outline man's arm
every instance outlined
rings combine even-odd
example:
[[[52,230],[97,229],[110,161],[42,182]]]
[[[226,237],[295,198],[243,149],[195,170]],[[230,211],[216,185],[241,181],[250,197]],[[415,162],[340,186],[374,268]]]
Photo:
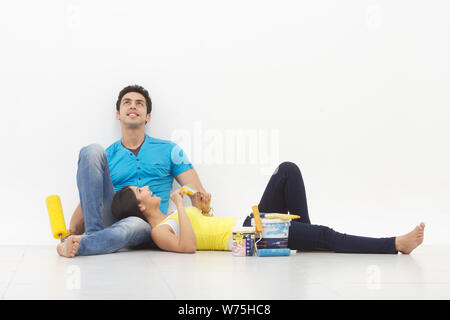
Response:
[[[180,174],[175,177],[176,181],[182,186],[190,184],[191,185],[198,191],[204,195],[206,196],[206,200],[208,203],[211,197],[211,194],[206,191],[203,186],[197,173],[195,169],[189,169],[184,172]],[[189,195],[190,198],[193,205],[201,210],[196,197]]]

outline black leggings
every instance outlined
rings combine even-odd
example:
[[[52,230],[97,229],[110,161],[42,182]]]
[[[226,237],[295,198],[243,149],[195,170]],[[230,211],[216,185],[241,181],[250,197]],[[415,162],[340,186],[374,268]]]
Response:
[[[385,238],[373,238],[350,235],[337,232],[330,228],[325,226],[311,224],[308,212],[304,182],[300,170],[297,165],[291,162],[283,162],[277,168],[271,178],[265,190],[258,207],[260,212],[287,213],[287,212],[302,216],[297,220],[292,220],[289,231],[288,245],[290,249],[297,250],[325,250],[343,253],[385,253],[396,254],[399,252],[395,248],[395,237]],[[244,224],[248,226],[252,220],[248,217]]]

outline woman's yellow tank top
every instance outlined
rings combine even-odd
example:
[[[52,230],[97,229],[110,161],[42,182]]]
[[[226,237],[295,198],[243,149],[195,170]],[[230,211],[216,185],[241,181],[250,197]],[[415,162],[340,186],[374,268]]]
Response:
[[[185,207],[185,209],[191,223],[196,238],[197,246],[197,250],[221,250],[226,251],[227,249],[229,240],[231,236],[233,227],[238,218],[236,217],[212,217],[203,215],[199,209],[193,206]],[[179,224],[178,212],[175,212],[159,223],[159,225],[170,219],[175,219]]]

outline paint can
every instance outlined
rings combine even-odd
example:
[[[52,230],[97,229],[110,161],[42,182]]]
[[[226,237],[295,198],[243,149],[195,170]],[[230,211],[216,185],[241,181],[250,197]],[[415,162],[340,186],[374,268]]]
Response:
[[[234,227],[232,230],[232,256],[253,256],[255,248],[255,227]]]
[[[261,222],[263,227],[263,231],[261,235],[262,239],[257,241],[257,249],[269,249],[288,248],[288,238],[289,232],[290,220],[279,219],[265,218],[261,218]],[[252,226],[256,225],[255,224],[254,219],[252,219]]]

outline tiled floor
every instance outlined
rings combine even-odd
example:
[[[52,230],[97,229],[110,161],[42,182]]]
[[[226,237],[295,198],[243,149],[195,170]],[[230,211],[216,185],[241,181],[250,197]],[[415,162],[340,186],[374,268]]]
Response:
[[[112,254],[67,259],[58,256],[54,247],[0,247],[0,298],[6,299],[206,299],[450,299],[450,245],[423,245],[410,255],[341,254],[326,252],[299,252],[287,257],[234,257],[228,252],[198,252],[194,254],[178,254],[152,250],[123,251]]]

